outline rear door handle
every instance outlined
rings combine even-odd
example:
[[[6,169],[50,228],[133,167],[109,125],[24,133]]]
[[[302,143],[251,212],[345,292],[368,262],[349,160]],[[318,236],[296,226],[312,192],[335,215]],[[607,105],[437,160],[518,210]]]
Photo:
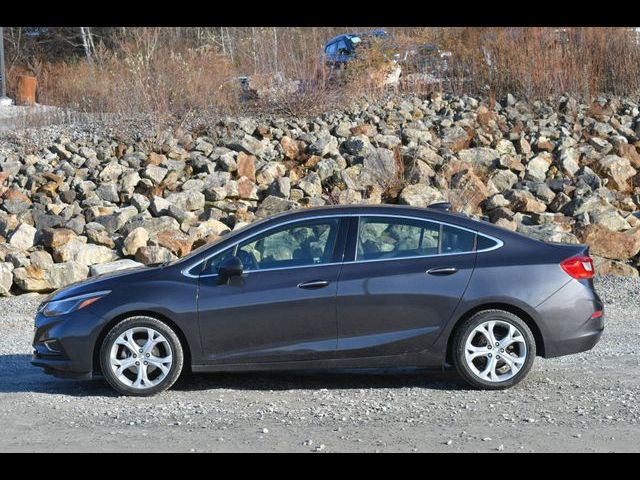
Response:
[[[319,280],[317,281],[312,281],[299,283],[297,286],[298,288],[307,289],[314,289],[321,288],[325,287],[329,285],[329,281]]]
[[[457,268],[453,267],[436,267],[438,268],[434,268],[427,270],[426,274],[427,273],[431,275],[436,275],[440,276],[449,275],[456,273],[458,271]]]

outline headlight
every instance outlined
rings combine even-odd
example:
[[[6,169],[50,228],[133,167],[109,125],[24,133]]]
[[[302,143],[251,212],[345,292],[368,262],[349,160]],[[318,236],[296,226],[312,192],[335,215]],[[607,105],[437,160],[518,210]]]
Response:
[[[100,291],[60,300],[48,302],[38,309],[47,317],[52,317],[67,314],[80,309],[84,308],[110,293],[110,291]]]

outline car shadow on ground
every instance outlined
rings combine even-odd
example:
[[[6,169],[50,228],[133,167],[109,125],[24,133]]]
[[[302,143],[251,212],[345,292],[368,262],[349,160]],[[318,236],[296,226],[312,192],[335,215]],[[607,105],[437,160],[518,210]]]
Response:
[[[458,376],[453,372],[427,371],[415,369],[374,369],[360,370],[351,369],[347,370],[307,370],[280,372],[246,372],[202,373],[185,375],[174,385],[173,389],[183,391],[194,390],[205,390],[218,388],[240,390],[325,390],[382,388],[394,389],[418,387],[436,390],[459,390],[465,388]]]
[[[299,390],[321,390],[384,388],[393,389],[418,387],[435,390],[461,390],[466,388],[454,372],[427,371],[415,369],[379,369],[353,370],[310,370],[273,372],[188,373],[182,376],[171,389],[182,392],[222,389],[268,391]],[[102,377],[98,377],[93,380],[81,380],[63,379],[44,374],[41,369],[30,364],[31,355],[23,354],[0,355],[0,393],[39,393],[76,396],[96,396],[117,397],[118,393],[113,390]]]

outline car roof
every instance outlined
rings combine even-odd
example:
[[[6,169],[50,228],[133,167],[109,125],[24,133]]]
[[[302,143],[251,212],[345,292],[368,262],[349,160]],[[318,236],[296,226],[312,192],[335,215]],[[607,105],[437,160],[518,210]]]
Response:
[[[356,37],[365,37],[369,36],[382,37],[388,36],[388,33],[384,30],[372,30],[358,33],[344,33],[336,36],[330,39],[325,43],[325,47],[330,44],[336,41],[343,39],[350,39]]]
[[[419,207],[404,205],[383,204],[379,205],[375,205],[357,204],[358,205],[334,205],[304,208],[286,211],[266,218],[258,222],[255,222],[251,225],[268,223],[286,218],[294,219],[299,218],[301,219],[327,215],[393,215],[416,216],[446,223],[451,223],[459,226],[476,230],[504,230],[491,224],[475,220],[465,215],[445,211],[439,208]]]

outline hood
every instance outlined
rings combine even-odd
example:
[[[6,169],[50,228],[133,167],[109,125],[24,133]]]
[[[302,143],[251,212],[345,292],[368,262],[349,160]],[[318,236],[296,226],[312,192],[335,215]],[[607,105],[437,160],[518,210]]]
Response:
[[[117,288],[121,280],[126,276],[128,281],[132,280],[137,281],[143,281],[156,272],[164,268],[162,265],[155,267],[139,267],[121,270],[92,277],[66,286],[51,293],[43,302],[48,302],[54,300],[59,300],[96,291],[113,290]]]

